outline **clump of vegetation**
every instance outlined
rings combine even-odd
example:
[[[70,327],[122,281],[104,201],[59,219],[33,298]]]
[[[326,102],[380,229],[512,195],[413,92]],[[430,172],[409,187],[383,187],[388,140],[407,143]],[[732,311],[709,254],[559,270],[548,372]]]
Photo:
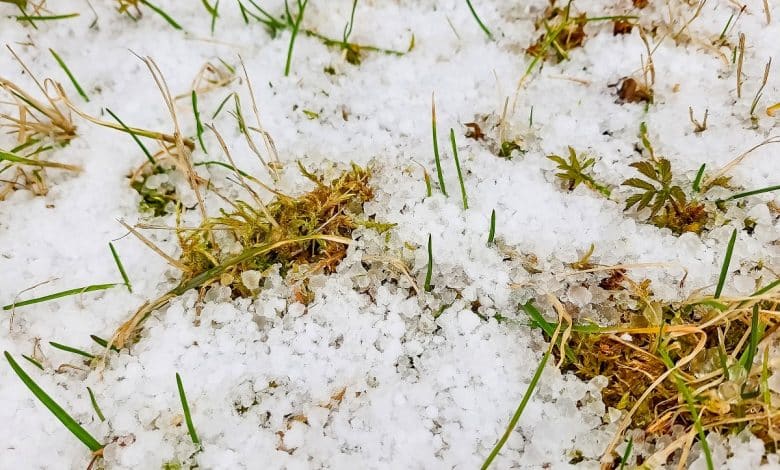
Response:
[[[130,185],[141,197],[139,207],[142,213],[150,213],[156,216],[163,216],[174,212],[179,200],[175,185],[171,180],[175,168],[169,161],[157,160],[154,164],[147,162],[132,173],[129,177]]]
[[[589,170],[595,163],[595,159],[591,158],[581,161],[576,152],[571,146],[568,146],[569,156],[568,161],[562,157],[557,155],[551,155],[546,157],[556,163],[559,171],[555,176],[563,181],[566,187],[569,191],[573,191],[578,185],[583,184],[590,189],[599,193],[608,198],[610,195],[610,189],[606,186],[595,181]]]
[[[641,62],[641,66],[642,75],[640,78],[630,77],[625,77],[617,84],[618,88],[617,96],[621,103],[638,103],[643,102],[647,104],[652,104],[654,95],[653,89],[655,82],[655,70],[652,55],[653,51],[649,43],[646,33],[642,27],[638,26],[640,37],[645,47],[646,53],[646,57],[642,57]]]
[[[670,446],[649,459],[656,464],[663,464],[671,453],[681,449],[687,454],[695,434],[701,439],[704,431],[727,435],[747,429],[764,441],[771,453],[776,450],[775,430],[780,420],[772,405],[779,395],[768,387],[767,379],[775,370],[768,361],[768,333],[780,327],[777,319],[780,312],[780,281],[775,281],[748,298],[724,299],[713,296],[690,299],[679,304],[659,302],[653,299],[648,283],[633,284],[632,298],[636,301],[636,309],[623,309],[623,322],[617,326],[603,328],[587,325],[575,326],[567,343],[556,352],[565,370],[570,370],[586,381],[600,375],[609,379],[601,398],[607,406],[627,412],[621,431],[629,427],[642,429],[651,437],[671,436],[680,425],[688,439],[675,439]],[[541,325],[545,331],[554,330],[555,324]]]
[[[584,27],[588,20],[584,13],[576,16],[571,16],[571,1],[562,8],[555,5],[555,0],[551,0],[551,3],[540,18],[536,22],[536,28],[544,30],[536,42],[527,48],[527,53],[542,60],[554,59],[558,61],[568,59],[568,51],[582,46],[586,37]]]
[[[126,15],[134,21],[140,20],[143,15],[141,8],[141,6],[147,7],[156,14],[162,17],[173,29],[181,30],[182,28],[171,16],[158,6],[146,0],[115,0],[117,4],[117,11],[121,14]]]
[[[285,75],[289,74],[291,57],[296,35],[300,32],[308,36],[316,38],[326,46],[340,49],[345,60],[350,64],[359,65],[367,52],[375,52],[392,55],[401,56],[414,48],[414,34],[411,38],[409,45],[406,51],[383,48],[372,45],[358,44],[349,40],[352,33],[355,20],[355,14],[358,2],[354,0],[350,11],[350,16],[345,26],[341,39],[332,38],[324,35],[315,30],[301,27],[301,21],[305,12],[308,1],[295,0],[298,8],[297,14],[293,14],[287,1],[285,1],[285,13],[279,16],[275,16],[261,7],[254,0],[247,0],[251,8],[239,1],[239,7],[245,23],[249,24],[252,19],[264,24],[271,37],[276,37],[280,31],[287,29],[293,33],[288,51]]]
[[[372,225],[359,220],[363,204],[373,197],[368,170],[353,165],[350,169],[328,183],[300,167],[302,173],[316,185],[314,189],[300,196],[288,196],[277,192],[275,199],[266,205],[257,198],[253,204],[242,201],[233,202],[231,210],[223,210],[220,215],[204,219],[200,226],[193,229],[178,228],[176,232],[182,254],[177,261],[167,256],[170,263],[183,272],[178,286],[153,302],[148,302],[118,330],[111,343],[121,348],[135,337],[142,322],[150,312],[167,304],[171,299],[192,289],[200,289],[202,293],[211,286],[228,287],[234,297],[247,297],[258,293],[263,272],[274,266],[279,266],[282,276],[294,271],[332,273],[344,257],[354,229],[360,225]]]
[[[60,107],[56,97],[51,96],[21,59],[9,47],[9,51],[34,82],[43,98],[39,99],[10,80],[0,77],[0,89],[12,100],[5,103],[15,109],[15,113],[0,112],[0,128],[6,129],[7,133],[13,136],[17,146],[7,151],[0,150],[0,161],[3,165],[0,169],[0,174],[10,170],[14,175],[3,174],[2,179],[4,185],[0,191],[0,200],[16,189],[25,188],[38,195],[46,194],[48,190],[45,180],[45,168],[54,168],[69,171],[79,171],[80,167],[50,161],[44,158],[52,150],[68,145],[76,136],[76,127],[69,113]]]

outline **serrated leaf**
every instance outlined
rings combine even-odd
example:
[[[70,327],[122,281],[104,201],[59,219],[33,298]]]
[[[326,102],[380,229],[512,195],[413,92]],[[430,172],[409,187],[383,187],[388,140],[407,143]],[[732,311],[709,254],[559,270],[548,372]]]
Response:
[[[655,193],[656,192],[652,192],[648,191],[642,195],[641,199],[637,208],[638,211],[643,209],[648,206],[651,202]]]
[[[629,186],[650,191],[655,191],[656,189],[654,185],[648,182],[638,178],[631,178],[624,181],[621,185]]]
[[[641,194],[635,194],[631,196],[629,196],[626,200],[626,205],[624,210],[628,210],[639,202],[643,195]]]
[[[654,166],[650,162],[644,161],[636,162],[629,165],[634,168],[642,174],[655,181],[659,181],[657,172]]]

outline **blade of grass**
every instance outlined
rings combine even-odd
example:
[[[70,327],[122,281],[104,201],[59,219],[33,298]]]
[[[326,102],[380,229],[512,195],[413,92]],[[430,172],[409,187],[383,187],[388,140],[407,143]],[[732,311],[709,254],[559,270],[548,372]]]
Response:
[[[79,171],[80,167],[72,165],[43,160],[36,160],[24,157],[8,152],[0,150],[0,161],[7,161],[23,165],[50,168],[62,169],[72,171]]]
[[[454,129],[450,128],[450,137],[456,169],[458,175],[462,198],[463,206],[464,210],[468,208],[468,200],[460,164],[457,149],[457,145],[456,143]]]
[[[714,466],[711,453],[701,421],[699,413],[695,406],[694,398],[690,389],[680,377],[675,369],[671,374],[677,388],[684,398],[688,409],[692,417],[694,426],[697,432],[699,438],[699,442],[703,452],[708,470],[714,470]],[[662,346],[657,349],[665,364],[669,369],[673,369],[675,366],[668,353],[665,346]]]
[[[541,377],[542,373],[551,354],[552,349],[550,346],[546,351],[541,360],[518,407],[512,417],[506,430],[481,467],[481,470],[487,470],[500,451],[514,430]]]
[[[759,308],[759,304],[755,304],[752,311],[750,335],[749,339],[748,348],[743,354],[739,361],[744,368],[749,373],[752,367],[759,342],[763,333],[763,326],[760,322]]]
[[[96,399],[93,392],[90,387],[86,387],[89,395],[92,406],[97,416],[100,420],[101,422],[105,422],[105,418],[100,408],[97,403]]]
[[[707,164],[702,164],[699,169],[695,178],[692,184],[692,188],[694,192],[700,192],[700,186],[704,173],[706,165]]]
[[[130,293],[132,293],[132,287],[128,276],[113,244],[113,243],[109,242],[109,246],[118,269],[123,279],[125,285]]]
[[[219,4],[219,0],[216,1],[213,7],[208,3],[208,0],[202,0],[202,4],[207,11],[211,17],[211,22],[210,29],[212,36],[214,33],[216,20],[219,16],[218,12]]]
[[[229,99],[233,96],[233,92],[230,92],[220,104],[217,109],[212,116],[212,119],[216,119],[216,118],[223,108]]]
[[[294,45],[305,11],[307,5],[309,0],[305,0],[302,2],[299,0],[297,1],[298,7],[298,15],[292,25],[291,36],[287,54],[286,63],[285,65],[284,76],[289,76]],[[288,12],[288,20],[292,20],[289,17],[289,8],[287,8],[287,1],[284,2]]]
[[[108,341],[96,335],[90,335],[90,338],[95,342],[101,346],[105,348],[108,347]],[[119,352],[119,349],[112,345],[110,349],[116,352]]]
[[[100,443],[59,405],[42,389],[38,386],[28,374],[20,367],[9,353],[5,350],[4,355],[14,371],[17,375],[39,401],[44,404],[66,428],[86,446],[93,452],[99,452],[104,446]]]
[[[72,14],[50,15],[25,15],[16,17],[17,21],[29,21],[33,20],[38,21],[50,21],[66,19],[75,18],[81,15],[78,13],[70,13]]]
[[[494,39],[492,34],[490,30],[484,24],[475,10],[472,4],[471,0],[465,0],[470,10],[472,15],[480,27],[490,40]]]
[[[87,103],[90,100],[78,82],[73,74],[58,54],[54,50],[50,48],[49,50],[52,55],[57,63],[58,63],[70,80],[79,94]]]
[[[353,0],[352,8],[351,9],[350,18],[349,22],[345,26],[343,34],[343,47],[348,47],[348,39],[351,34],[353,29],[355,13],[358,0]]]
[[[734,229],[728,244],[723,264],[721,270],[718,282],[714,296],[715,300],[719,298],[721,294],[725,284],[726,278],[728,274],[728,270],[732,255],[737,234],[737,230]]]
[[[193,89],[191,94],[193,110],[196,122],[196,126],[197,138],[200,146],[204,153],[208,153],[206,149],[203,141],[203,137],[204,129],[202,123],[200,119],[200,115],[198,110],[197,97],[197,93]]]
[[[432,112],[432,132],[433,146],[435,162],[440,189],[445,197],[448,197],[443,177],[438,145],[437,134],[437,125],[435,107],[435,101],[432,94],[431,110]]]
[[[35,366],[41,370],[45,370],[42,364],[38,361],[32,357],[27,355],[22,354],[22,357]]]
[[[496,213],[494,208],[491,213],[490,224],[489,232],[487,241],[489,245],[493,243],[494,242],[496,223]]]
[[[3,310],[10,310],[15,308],[34,304],[69,296],[89,292],[109,289],[115,287],[120,284],[113,283],[109,284],[103,284],[91,285],[59,292],[40,297],[13,303],[3,306]]]
[[[201,447],[201,443],[196,433],[192,420],[190,410],[185,393],[180,375],[176,372],[176,378],[178,390],[185,419],[189,434],[193,443],[199,448]]]
[[[723,200],[724,201],[729,201],[751,196],[764,193],[780,190],[780,185],[776,185],[758,189],[744,192],[733,195]]]
[[[79,349],[58,343],[54,342],[49,342],[50,345],[55,348],[63,351],[68,352],[82,356],[91,359],[93,359],[95,356],[89,353]]]
[[[163,18],[168,23],[175,29],[182,30],[182,27],[171,17],[163,10],[159,7],[151,3],[147,0],[141,0],[138,2],[148,7]]]
[[[137,135],[114,113],[108,108],[105,108],[106,112],[123,128],[125,132],[129,134],[142,150],[145,155],[147,159],[152,165],[156,165],[156,161]]]
[[[633,445],[633,437],[630,437],[625,451],[622,457],[621,462],[619,469],[620,470],[624,470],[626,466],[626,463],[631,454]]]
[[[427,247],[428,261],[426,275],[424,285],[424,289],[426,292],[430,292],[432,287],[431,286],[431,282],[433,265],[432,244],[432,237],[429,233]]]

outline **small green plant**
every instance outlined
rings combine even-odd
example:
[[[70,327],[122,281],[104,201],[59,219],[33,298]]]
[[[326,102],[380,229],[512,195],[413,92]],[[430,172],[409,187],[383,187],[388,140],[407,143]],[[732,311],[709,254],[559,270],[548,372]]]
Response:
[[[599,193],[608,198],[610,197],[610,189],[604,185],[597,183],[594,178],[588,171],[595,163],[595,159],[591,158],[581,161],[576,152],[571,146],[568,146],[569,156],[568,161],[562,157],[557,155],[551,155],[546,157],[556,163],[559,171],[556,176],[564,182],[568,190],[571,191],[581,184],[583,184],[590,189]]]

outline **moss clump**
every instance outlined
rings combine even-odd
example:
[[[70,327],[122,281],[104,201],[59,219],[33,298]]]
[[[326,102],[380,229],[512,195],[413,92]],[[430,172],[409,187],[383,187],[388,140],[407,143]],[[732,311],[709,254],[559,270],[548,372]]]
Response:
[[[172,165],[167,165],[163,162],[159,162],[153,165],[149,163],[142,166],[130,176],[130,186],[140,195],[139,208],[142,213],[152,214],[157,217],[173,213],[175,206],[179,201],[175,185],[169,180],[175,170]]]
[[[346,244],[331,239],[335,238],[350,239],[352,230],[358,226],[355,216],[362,213],[362,204],[374,197],[368,182],[370,172],[354,165],[351,170],[326,183],[302,169],[303,173],[317,185],[314,189],[298,197],[279,195],[264,210],[242,201],[236,202],[231,211],[223,211],[221,215],[205,220],[197,231],[179,233],[179,241],[182,251],[180,261],[186,268],[182,282],[186,282],[204,273],[224,266],[219,275],[220,284],[230,286],[235,296],[250,296],[252,290],[243,283],[241,274],[247,271],[264,271],[275,265],[280,265],[282,276],[294,267],[306,265],[310,271],[333,272],[346,254]],[[280,245],[226,266],[231,259],[257,247],[269,247],[276,244]],[[288,242],[300,239],[307,239],[292,243]]]

